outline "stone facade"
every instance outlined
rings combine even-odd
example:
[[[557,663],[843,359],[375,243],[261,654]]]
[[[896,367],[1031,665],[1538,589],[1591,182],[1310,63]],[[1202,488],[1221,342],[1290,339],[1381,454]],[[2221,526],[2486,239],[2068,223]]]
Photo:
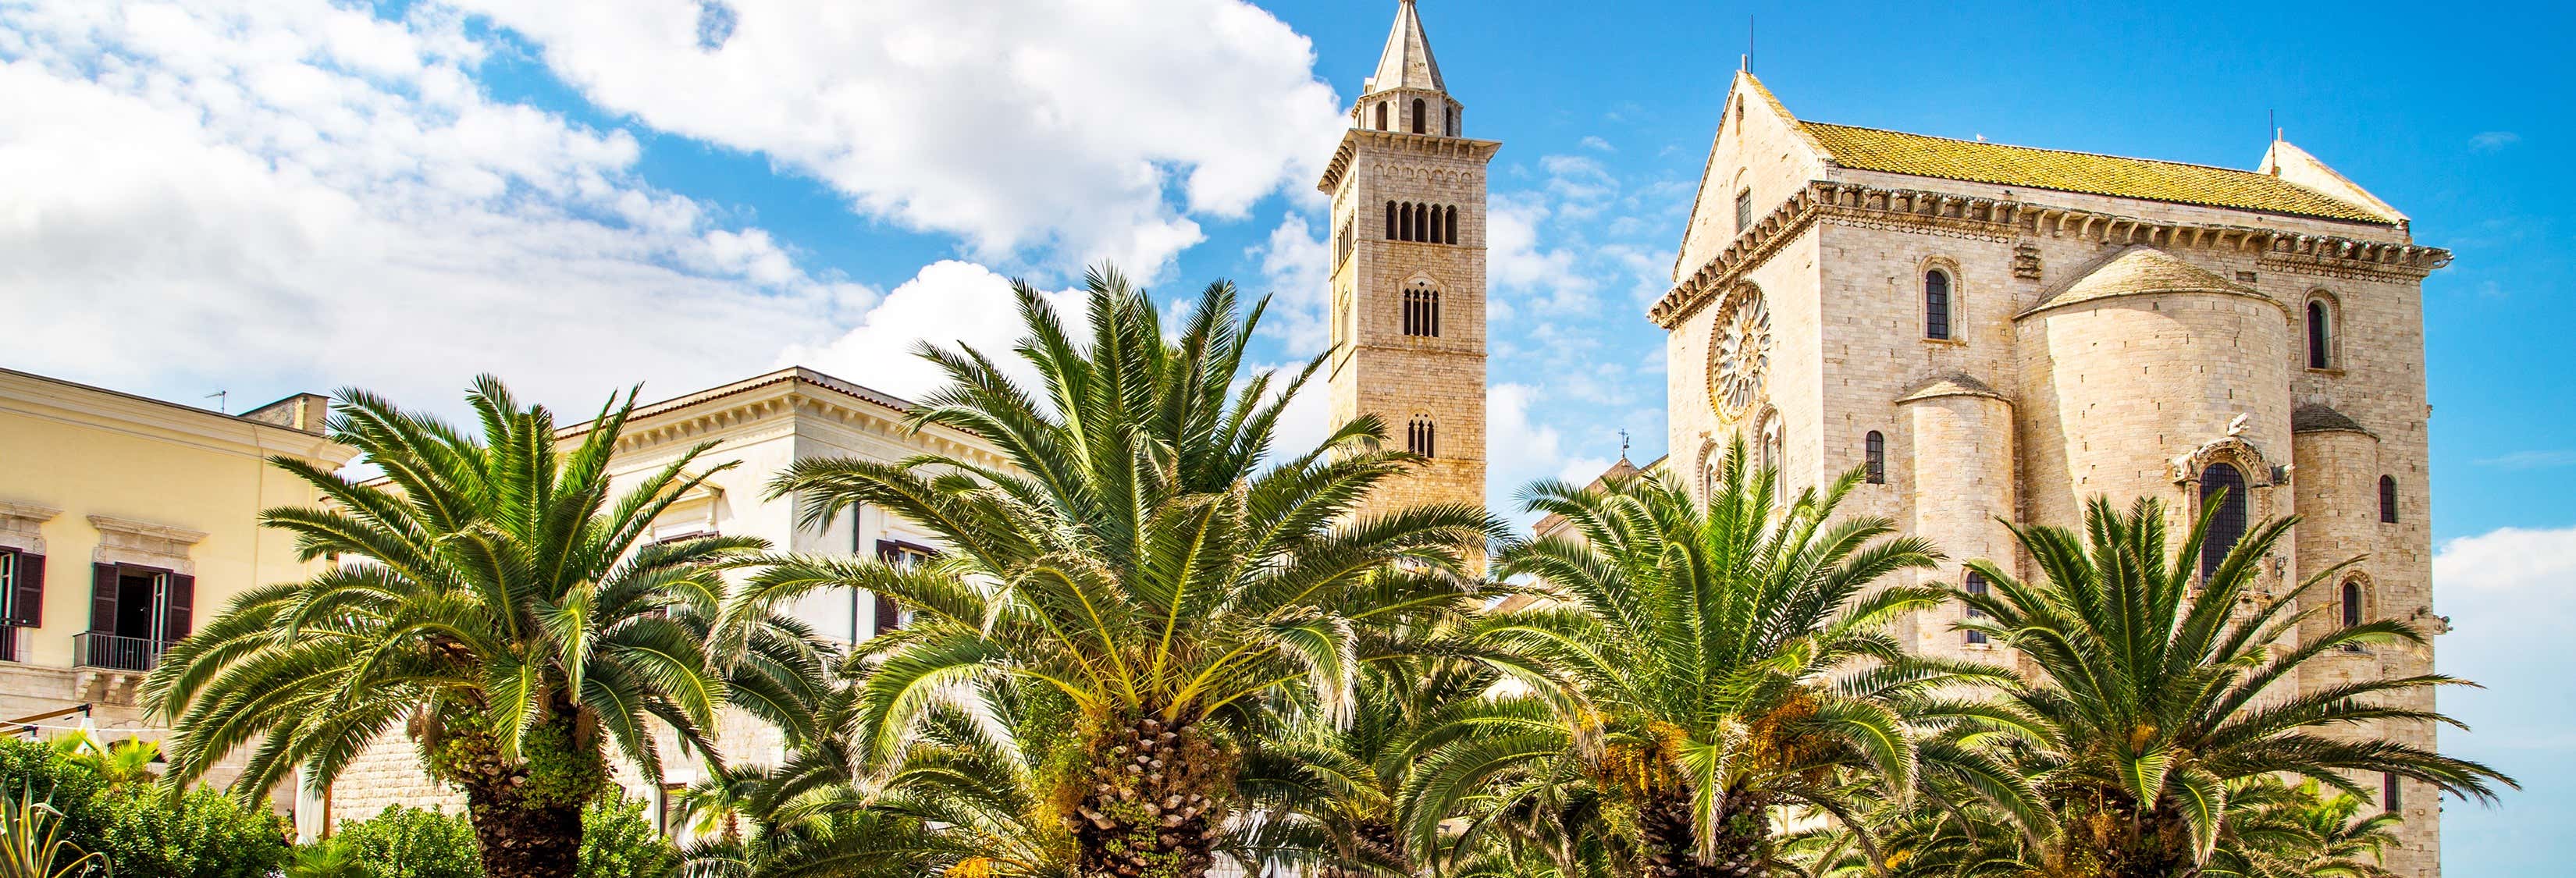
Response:
[[[1483,505],[1485,482],[1486,222],[1487,165],[1501,144],[1461,137],[1463,106],[1447,94],[1413,4],[1403,3],[1380,66],[1351,111],[1353,121],[1318,188],[1332,197],[1331,350],[1327,367],[1333,424],[1375,414],[1383,423],[1390,443],[1430,457],[1428,466],[1373,494],[1370,509],[1383,509],[1437,502]]]
[[[1668,334],[1671,469],[1698,482],[1731,435],[1781,461],[1789,488],[1816,485],[1866,463],[1876,434],[1884,480],[1856,491],[1849,512],[1888,516],[1958,559],[1988,557],[2024,569],[2002,520],[2075,526],[2088,497],[2165,497],[2179,518],[2199,513],[2202,481],[2240,474],[2249,518],[2303,514],[2290,548],[2264,565],[2271,590],[2360,557],[2302,599],[2332,604],[2307,633],[2335,624],[2349,582],[2362,619],[2398,617],[2441,631],[2432,609],[2421,280],[2450,256],[2412,242],[2405,217],[2292,145],[2276,142],[2255,172],[1927,139],[1800,122],[1749,74],[1738,74],[1723,113],[1670,292],[1650,315]],[[2407,821],[2387,866],[2403,876],[2439,874],[2439,802],[2430,789],[2405,781],[2398,797]],[[2430,673],[2429,648],[2341,653],[2313,666],[2296,686],[2310,691],[2363,675]],[[1952,606],[1899,632],[1924,653],[1997,659],[1999,653],[1951,629],[1962,609]],[[2037,185],[1981,164],[1998,152],[2074,174]],[[1836,154],[1827,138],[1917,150],[1916,171],[1883,154]],[[2429,723],[2373,730],[2422,747],[2436,743]],[[2311,351],[2310,303],[2320,306],[2322,338]],[[1924,579],[1960,582],[1955,560]],[[1748,316],[1767,315],[1767,333],[1748,333]],[[2383,478],[2393,489],[2393,509],[2381,509]],[[1933,314],[1935,283],[1947,307]],[[2087,181],[2084,168],[2115,171]]]

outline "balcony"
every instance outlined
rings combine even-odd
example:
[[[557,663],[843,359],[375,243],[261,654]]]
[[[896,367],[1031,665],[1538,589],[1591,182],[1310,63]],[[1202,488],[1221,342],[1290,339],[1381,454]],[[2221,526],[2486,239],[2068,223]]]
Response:
[[[74,634],[74,652],[79,667],[125,671],[146,672],[153,670],[169,642],[147,638],[125,637],[95,631]]]

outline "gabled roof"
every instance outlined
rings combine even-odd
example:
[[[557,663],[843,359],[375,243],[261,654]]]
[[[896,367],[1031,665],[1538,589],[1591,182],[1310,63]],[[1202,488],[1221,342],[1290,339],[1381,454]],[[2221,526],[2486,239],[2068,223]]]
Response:
[[[1988,143],[1802,120],[1799,124],[1842,167],[1926,177],[2258,211],[2346,221],[2394,224],[2404,219],[2310,189],[2266,173],[2166,161]]]
[[[1413,0],[1401,0],[1394,24],[1380,62],[1367,90],[1371,93],[1400,88],[1409,88],[1445,92],[1445,87]]]

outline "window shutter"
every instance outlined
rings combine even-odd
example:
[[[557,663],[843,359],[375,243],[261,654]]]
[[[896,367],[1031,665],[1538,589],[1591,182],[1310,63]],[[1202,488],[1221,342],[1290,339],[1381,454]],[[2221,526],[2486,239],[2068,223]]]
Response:
[[[16,555],[11,592],[7,597],[8,606],[5,620],[0,620],[0,624],[23,627],[38,627],[42,625],[45,566],[45,556],[24,553]]]
[[[881,594],[874,597],[875,632],[880,634],[900,629],[900,616],[898,606],[889,598]]]
[[[115,625],[119,577],[117,564],[93,564],[92,619],[89,630],[93,632],[112,633]]]
[[[188,636],[192,630],[193,589],[194,577],[189,575],[171,574],[167,580],[166,599],[164,607],[163,628],[166,642],[175,642]]]

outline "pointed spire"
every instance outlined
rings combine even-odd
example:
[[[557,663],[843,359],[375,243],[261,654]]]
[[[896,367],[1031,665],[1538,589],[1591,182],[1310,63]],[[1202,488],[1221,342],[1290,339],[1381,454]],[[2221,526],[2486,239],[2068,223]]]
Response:
[[[1445,87],[1422,26],[1414,0],[1400,0],[1397,17],[1375,74],[1368,87],[1370,93],[1400,88],[1422,89],[1445,93]]]

